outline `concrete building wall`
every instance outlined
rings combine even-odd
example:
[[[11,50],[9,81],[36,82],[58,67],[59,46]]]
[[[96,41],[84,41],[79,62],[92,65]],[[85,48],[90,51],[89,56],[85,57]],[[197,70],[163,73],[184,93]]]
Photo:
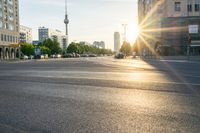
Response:
[[[62,33],[61,31],[48,28],[42,27],[41,26],[38,30],[39,41],[41,42],[45,40],[46,39],[50,38],[51,39],[58,39],[56,40],[60,43],[60,47],[64,49],[68,48],[67,47],[67,36]]]
[[[94,40],[93,45],[98,48],[105,49],[105,42],[103,41],[95,41]]]
[[[115,32],[114,35],[114,50],[115,52],[119,52],[120,50],[121,45],[120,38],[120,33],[119,32]]]
[[[19,5],[18,0],[0,0],[0,59],[12,59],[16,57],[16,54],[18,50],[18,45],[17,45],[19,41]]]
[[[143,33],[150,37],[143,37],[147,42],[151,48],[149,49],[154,49],[154,51],[156,46],[159,42],[163,45],[168,46],[168,49],[170,49],[168,53],[173,54],[186,54],[186,50],[188,45],[190,45],[188,39],[189,34],[191,36],[193,40],[200,40],[200,32],[196,33],[189,33],[189,26],[194,25],[200,26],[199,20],[200,16],[200,0],[139,0],[139,6],[138,12],[139,18],[139,22],[144,32]],[[148,33],[144,30],[149,30]],[[145,45],[143,41],[143,46],[147,45],[146,44]],[[148,29],[153,29],[151,32],[151,30]],[[142,42],[141,39],[140,42]]]
[[[20,25],[20,42],[27,43],[32,43],[32,28],[31,28],[24,26]]]

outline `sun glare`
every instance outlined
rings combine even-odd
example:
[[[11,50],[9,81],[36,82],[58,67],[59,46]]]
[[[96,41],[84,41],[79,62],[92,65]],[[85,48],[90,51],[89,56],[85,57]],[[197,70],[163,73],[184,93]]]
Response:
[[[140,33],[140,29],[137,23],[132,22],[131,24],[130,22],[127,28],[127,40],[132,43],[134,43],[139,35]]]

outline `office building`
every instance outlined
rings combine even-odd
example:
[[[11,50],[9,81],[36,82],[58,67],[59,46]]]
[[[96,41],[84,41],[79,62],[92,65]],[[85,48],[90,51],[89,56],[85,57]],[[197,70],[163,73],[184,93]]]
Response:
[[[16,44],[18,44],[19,36],[19,11],[18,0],[0,0],[0,60],[5,59],[14,59],[18,56],[19,56],[19,46]],[[18,55],[17,54],[18,52]]]
[[[119,32],[115,32],[114,35],[114,52],[119,52],[120,50],[120,45],[121,47],[120,40],[120,33]]]
[[[86,45],[91,46],[92,44],[88,42],[84,41],[83,41],[78,42],[82,45]]]
[[[40,42],[44,41],[44,40],[49,38],[52,39],[56,39],[59,43],[61,48],[66,49],[67,47],[67,43],[68,39],[67,41],[67,36],[62,33],[61,31],[48,28],[42,27],[41,26],[38,30],[39,40]]]
[[[36,46],[39,45],[40,41],[36,40],[33,40],[32,43],[32,45]]]
[[[105,42],[103,41],[94,41],[93,44],[94,46],[101,49],[105,49]]]
[[[32,41],[32,29],[28,27],[20,25],[20,38],[19,39],[20,43],[30,43],[31,45]]]
[[[146,49],[152,52],[152,48],[153,49],[161,54],[166,55],[186,55],[188,50],[188,46],[190,46],[190,54],[196,55],[200,55],[200,35],[199,31],[200,23],[200,0],[138,0],[138,10],[139,22],[142,29],[142,35],[143,39],[140,38],[139,40],[141,48]],[[147,46],[146,42],[143,40],[147,40],[149,46]]]

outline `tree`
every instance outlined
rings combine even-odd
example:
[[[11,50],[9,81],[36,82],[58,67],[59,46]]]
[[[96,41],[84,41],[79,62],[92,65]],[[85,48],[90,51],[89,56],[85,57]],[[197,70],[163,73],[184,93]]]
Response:
[[[68,46],[67,51],[67,53],[73,53],[82,54],[86,53],[93,54],[100,54],[98,55],[103,54],[103,55],[107,54],[111,55],[112,53],[112,51],[108,49],[101,49],[91,45],[83,45],[79,43],[75,43],[73,42]]]
[[[137,53],[137,55],[140,51],[140,47],[138,41],[136,40],[132,48],[132,51]]]
[[[55,39],[53,40],[53,44],[51,48],[51,53],[54,54],[61,54],[62,52],[62,48],[61,50],[59,42]]]
[[[130,43],[126,42],[125,41],[121,47],[120,52],[122,52],[122,53],[126,55],[124,56],[128,56],[132,54],[132,49]]]
[[[50,39],[45,39],[41,44],[40,42],[39,46],[44,46],[48,48],[49,48],[49,49],[51,52],[51,54],[61,54],[62,52],[62,48],[61,50],[59,42],[55,39],[54,40]]]
[[[50,55],[51,54],[51,50],[47,47],[45,46],[41,46],[39,47],[41,50],[42,54],[46,54]]]
[[[84,47],[84,53],[86,53],[90,52],[90,46],[86,45],[82,46]]]
[[[80,54],[81,53],[81,49],[77,43],[72,42],[68,47],[67,49],[67,53],[76,53]]]
[[[33,55],[34,55],[34,46],[32,44],[24,43],[19,45],[21,45],[21,50],[23,54],[28,56]]]

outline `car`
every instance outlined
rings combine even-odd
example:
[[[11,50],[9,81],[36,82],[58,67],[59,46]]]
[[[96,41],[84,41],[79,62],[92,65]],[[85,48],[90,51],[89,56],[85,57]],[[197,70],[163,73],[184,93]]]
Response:
[[[54,57],[56,58],[60,58],[63,57],[59,54],[58,54]]]
[[[118,59],[124,59],[125,57],[126,56],[122,53],[119,53],[115,55],[115,58]]]
[[[22,56],[21,55],[21,59],[28,60],[28,56],[26,55]]]
[[[90,55],[86,54],[81,54],[81,57],[88,57]]]
[[[34,57],[35,56],[31,55],[27,58],[30,59],[34,59]]]
[[[78,58],[80,57],[80,54],[75,54],[75,57]]]
[[[40,55],[40,59],[44,59],[45,58],[44,55]]]
[[[49,57],[54,58],[55,58],[56,54],[55,56],[54,54]]]
[[[44,59],[48,59],[48,54],[45,54],[44,57]]]
[[[73,54],[69,53],[66,54],[62,57],[67,58],[73,58],[74,57]]]
[[[93,54],[89,54],[89,57],[97,57],[97,55]]]

